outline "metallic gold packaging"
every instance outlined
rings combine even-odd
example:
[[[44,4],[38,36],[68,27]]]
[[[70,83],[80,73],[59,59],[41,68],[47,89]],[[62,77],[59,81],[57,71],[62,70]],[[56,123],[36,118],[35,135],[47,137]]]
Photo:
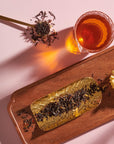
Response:
[[[110,82],[113,89],[114,89],[114,70],[112,70],[112,73],[110,77]]]
[[[30,106],[32,112],[40,129],[44,131],[47,131],[55,128],[65,123],[74,119],[82,114],[87,111],[95,108],[100,104],[102,97],[102,93],[99,87],[94,79],[90,77],[86,77],[65,87],[61,89],[51,93],[44,97],[33,102]]]

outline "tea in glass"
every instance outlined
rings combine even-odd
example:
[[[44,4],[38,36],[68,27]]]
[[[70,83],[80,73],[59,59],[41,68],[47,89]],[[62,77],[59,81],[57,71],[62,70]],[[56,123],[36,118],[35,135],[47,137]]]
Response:
[[[77,21],[74,28],[74,32],[76,41],[78,44],[80,50],[84,48],[90,52],[95,52],[105,48],[113,41],[114,37],[114,27],[112,20],[105,14],[99,11],[91,11],[82,15]]]

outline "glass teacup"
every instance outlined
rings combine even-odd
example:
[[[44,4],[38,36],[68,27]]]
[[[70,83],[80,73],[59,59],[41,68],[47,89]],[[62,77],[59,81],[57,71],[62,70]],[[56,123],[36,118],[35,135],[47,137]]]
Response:
[[[78,47],[80,52],[96,52],[106,48],[110,45],[114,38],[114,24],[110,17],[104,13],[99,11],[89,11],[79,17],[79,18],[76,22],[75,26],[74,27],[74,36]]]

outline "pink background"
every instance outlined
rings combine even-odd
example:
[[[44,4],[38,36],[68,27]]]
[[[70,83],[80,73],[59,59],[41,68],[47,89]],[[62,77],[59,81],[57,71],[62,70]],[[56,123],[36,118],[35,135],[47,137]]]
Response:
[[[93,0],[95,1],[89,0],[30,0],[0,0],[0,13],[5,16],[10,17],[24,21],[30,23],[30,18],[34,17],[41,10],[51,11],[55,14],[56,18],[55,25],[55,29],[61,34],[60,41],[56,42],[54,46],[50,48],[40,47],[35,48],[30,42],[25,42],[22,36],[23,27],[21,25],[17,25],[0,21],[0,144],[21,144],[21,141],[11,120],[9,117],[7,110],[7,105],[10,99],[12,93],[16,90],[31,83],[58,71],[78,61],[92,55],[90,54],[85,57],[72,54],[67,51],[65,45],[65,36],[71,29],[74,25],[76,21],[79,16],[87,11],[94,10],[99,10],[108,14],[114,21],[114,0]],[[93,130],[74,139],[70,141],[66,142],[66,144],[114,144],[114,121],[113,121]],[[110,45],[114,45],[114,41],[113,43]]]

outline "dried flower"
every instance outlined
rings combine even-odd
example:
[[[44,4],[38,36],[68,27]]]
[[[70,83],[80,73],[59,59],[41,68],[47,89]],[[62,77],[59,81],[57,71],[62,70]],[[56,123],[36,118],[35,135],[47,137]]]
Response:
[[[31,36],[32,41],[36,44],[41,41],[42,42],[48,45],[52,45],[50,44],[53,43],[55,39],[59,38],[57,36],[57,32],[55,32],[55,29],[54,31],[53,26],[56,25],[52,22],[55,20],[55,17],[53,13],[49,11],[47,14],[46,11],[40,11],[39,14],[38,14],[34,17],[35,19],[35,25],[32,27],[28,27],[24,33],[24,35],[27,37],[25,38],[28,42],[29,41],[28,38],[29,40]],[[53,19],[53,20],[48,18],[50,15]],[[29,31],[29,36],[30,34],[29,38],[27,35]]]

